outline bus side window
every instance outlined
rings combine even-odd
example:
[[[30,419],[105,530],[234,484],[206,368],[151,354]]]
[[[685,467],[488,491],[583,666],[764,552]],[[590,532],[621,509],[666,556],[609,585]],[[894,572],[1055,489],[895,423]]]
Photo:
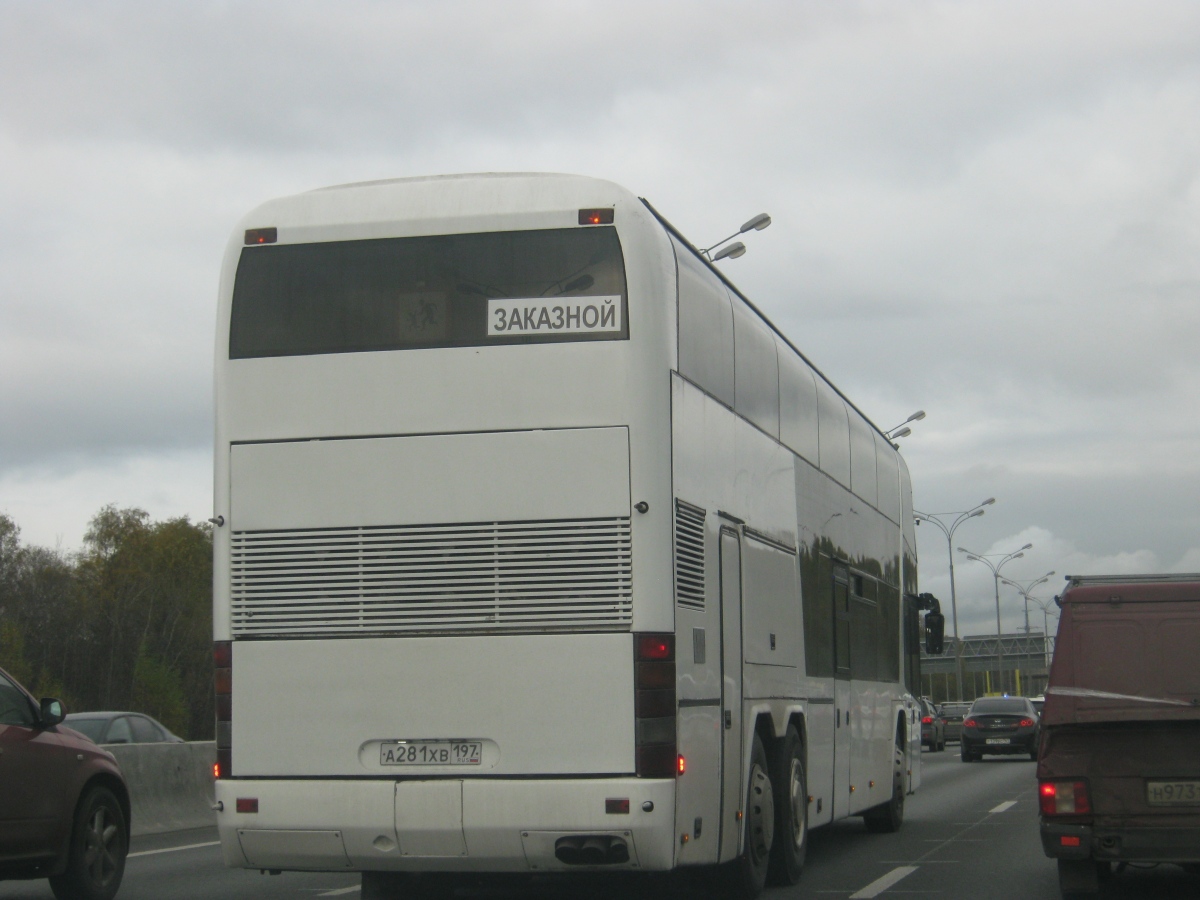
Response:
[[[815,542],[809,546],[801,545],[799,565],[800,569],[806,668],[807,675],[814,677],[832,677],[834,673],[833,642],[834,626],[832,592],[833,584],[830,558],[820,553]]]
[[[848,572],[844,564],[834,563],[833,568],[834,645],[835,668],[837,675],[847,677],[851,675],[851,626],[850,589]]]
[[[735,410],[773,437],[779,437],[779,389],[777,360],[774,335],[753,311],[737,296],[733,297],[735,348]]]
[[[819,468],[845,487],[850,487],[850,454],[848,421],[845,403],[832,387],[823,381],[818,381],[817,387],[819,418]]]
[[[878,493],[878,507],[889,520],[896,522],[901,514],[900,505],[900,486],[896,452],[881,434],[875,433],[874,438],[876,446]]]
[[[731,408],[735,402],[733,314],[729,295],[723,283],[689,250],[672,238],[677,260],[678,282],[679,373]]]
[[[873,430],[862,416],[853,410],[849,410],[849,430],[851,454],[851,490],[874,507],[878,502],[876,449],[873,437]]]
[[[779,373],[780,439],[796,453],[814,465],[818,463],[818,421],[816,387],[813,373],[807,365],[785,342],[776,339]]]

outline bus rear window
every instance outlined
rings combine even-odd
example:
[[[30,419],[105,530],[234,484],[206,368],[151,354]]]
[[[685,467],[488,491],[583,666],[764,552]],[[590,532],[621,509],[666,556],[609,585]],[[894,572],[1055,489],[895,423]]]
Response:
[[[627,294],[622,254],[615,228],[596,227],[243,247],[233,292],[229,358],[243,358],[557,341],[616,340],[628,338]]]

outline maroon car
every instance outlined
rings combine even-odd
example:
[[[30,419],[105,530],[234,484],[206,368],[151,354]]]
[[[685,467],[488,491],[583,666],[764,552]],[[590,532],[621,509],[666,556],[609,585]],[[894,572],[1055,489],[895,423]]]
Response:
[[[58,900],[112,900],[122,880],[130,833],[130,803],[127,787],[114,758],[87,738],[61,724],[65,711],[60,701],[48,698],[38,702],[3,670],[0,674],[0,880],[47,878]]]

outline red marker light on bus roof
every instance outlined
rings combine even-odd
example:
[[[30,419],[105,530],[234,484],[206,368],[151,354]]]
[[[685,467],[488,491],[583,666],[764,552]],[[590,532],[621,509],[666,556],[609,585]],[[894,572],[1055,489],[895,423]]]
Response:
[[[590,225],[613,224],[615,212],[614,208],[599,208],[595,209],[579,209],[578,222],[581,225]]]
[[[277,243],[277,228],[273,227],[267,228],[249,229],[245,231],[244,243],[247,245],[253,245],[273,243]]]

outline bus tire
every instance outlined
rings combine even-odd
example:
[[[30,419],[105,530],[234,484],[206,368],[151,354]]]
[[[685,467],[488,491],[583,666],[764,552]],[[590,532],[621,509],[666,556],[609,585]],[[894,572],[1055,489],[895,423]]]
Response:
[[[755,733],[751,751],[748,783],[742,820],[742,854],[727,866],[725,871],[728,896],[733,900],[752,900],[761,893],[766,884],[775,826],[774,800],[769,764],[761,738]]]
[[[874,833],[892,833],[899,830],[903,822],[905,796],[903,775],[904,771],[904,757],[902,748],[898,746],[894,750],[893,787],[891,799],[886,802],[868,810],[863,814],[864,822],[868,831]]]
[[[806,775],[802,742],[795,727],[790,725],[778,748],[772,780],[776,790],[775,805],[775,827],[768,874],[770,884],[788,886],[798,883],[805,862],[808,834],[808,805]]]

